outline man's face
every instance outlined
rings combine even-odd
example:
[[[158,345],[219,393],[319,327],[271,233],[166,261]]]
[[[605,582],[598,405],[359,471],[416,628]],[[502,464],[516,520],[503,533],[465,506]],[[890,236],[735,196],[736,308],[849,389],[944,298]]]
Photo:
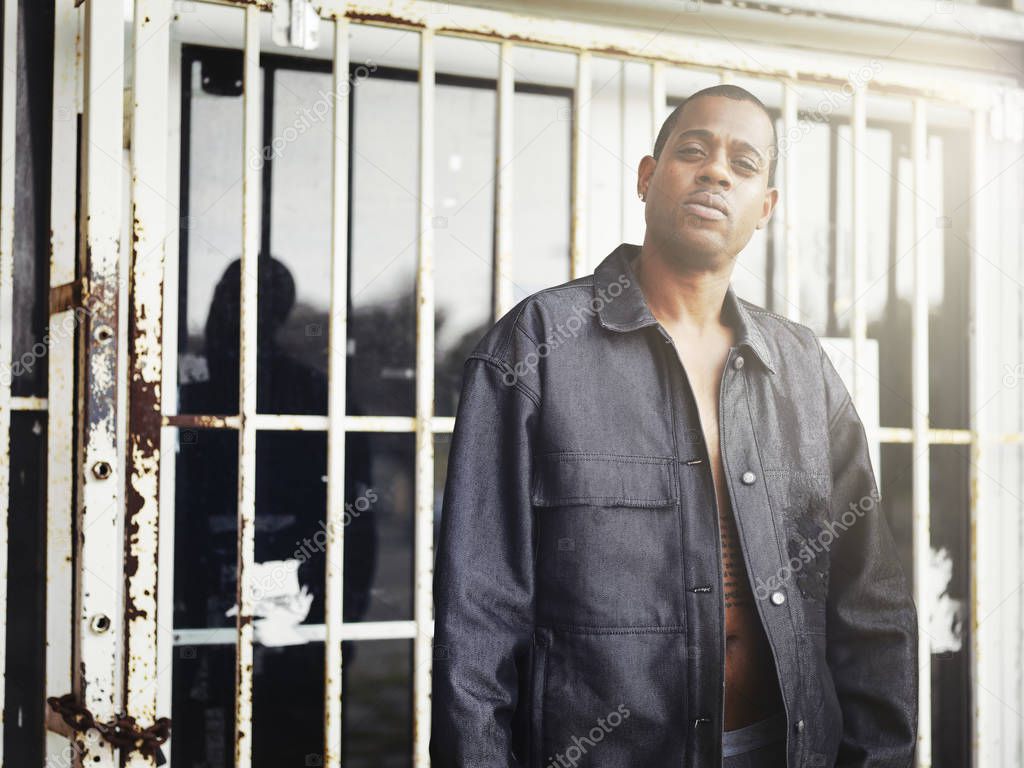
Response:
[[[764,226],[770,218],[778,196],[777,189],[767,187],[773,130],[769,119],[756,104],[717,96],[703,96],[685,104],[658,160],[648,155],[641,163],[637,189],[647,198],[645,216],[649,235],[686,266],[709,269],[721,267],[743,249],[756,229]]]

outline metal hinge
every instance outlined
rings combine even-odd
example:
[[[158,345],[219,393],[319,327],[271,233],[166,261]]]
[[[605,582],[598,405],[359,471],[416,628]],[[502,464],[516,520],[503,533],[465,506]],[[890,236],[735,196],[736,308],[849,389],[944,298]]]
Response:
[[[312,4],[311,0],[274,0],[273,5],[272,23],[273,41],[278,45],[309,50],[317,48],[319,41],[319,14]]]

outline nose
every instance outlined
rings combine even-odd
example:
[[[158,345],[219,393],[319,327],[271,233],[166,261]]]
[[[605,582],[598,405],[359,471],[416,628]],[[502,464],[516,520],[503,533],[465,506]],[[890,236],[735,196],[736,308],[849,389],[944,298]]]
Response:
[[[729,172],[729,167],[724,151],[713,151],[708,154],[708,158],[698,175],[698,180],[701,184],[709,186],[719,186],[726,191],[731,188],[731,176]]]

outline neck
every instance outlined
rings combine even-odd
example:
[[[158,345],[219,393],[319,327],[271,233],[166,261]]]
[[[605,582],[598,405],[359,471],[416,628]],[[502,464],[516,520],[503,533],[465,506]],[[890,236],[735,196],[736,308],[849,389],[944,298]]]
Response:
[[[662,324],[697,334],[720,329],[725,325],[720,317],[731,274],[731,268],[717,269],[694,268],[682,264],[660,250],[646,237],[634,269],[651,312]]]

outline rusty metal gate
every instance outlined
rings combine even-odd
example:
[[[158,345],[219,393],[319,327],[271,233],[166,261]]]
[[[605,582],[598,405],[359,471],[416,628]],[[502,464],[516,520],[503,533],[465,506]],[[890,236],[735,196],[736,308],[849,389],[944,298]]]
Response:
[[[88,0],[55,3],[48,316],[44,394],[18,391],[15,294],[15,138],[18,3],[4,2],[0,207],[0,357],[11,371],[0,379],[0,439],[9,458],[12,412],[46,413],[46,696],[63,701],[44,707],[47,765],[253,765],[290,761],[323,766],[429,765],[432,550],[466,340],[532,290],[589,272],[618,239],[637,239],[641,217],[630,205],[633,167],[670,109],[696,87],[729,80],[765,94],[781,135],[782,203],[768,239],[754,242],[735,279],[744,294],[837,340],[829,348],[869,426],[883,493],[898,457],[907,479],[902,534],[921,618],[921,659],[949,651],[930,623],[950,596],[935,578],[932,515],[937,468],[962,463],[964,501],[954,516],[964,532],[967,740],[974,765],[1019,764],[1024,750],[1024,642],[1022,485],[1021,318],[1022,93],[1014,79],[942,62],[907,64],[894,56],[860,57],[689,33],[671,25],[648,29],[419,0]],[[954,342],[961,351],[962,416],[936,419]],[[932,667],[921,675],[918,766],[932,766]],[[981,9],[962,18],[1020,42],[1021,14]],[[906,312],[898,347],[871,304],[886,285]],[[935,291],[960,296],[956,323],[936,324]],[[808,238],[822,191],[834,201],[828,230]],[[951,247],[963,251],[962,272],[941,272]],[[942,4],[919,24],[949,31]],[[0,464],[0,500],[9,505],[10,461]],[[762,3],[820,15],[823,3]],[[907,390],[898,392],[889,372],[905,365]],[[544,151],[513,177],[532,145]],[[880,160],[876,142],[883,132],[891,160]],[[675,16],[700,12],[700,2],[685,2]],[[615,125],[614,150],[599,138]],[[5,513],[0,558],[9,554]],[[894,418],[885,398],[906,406]],[[289,738],[297,752],[273,752]]]

